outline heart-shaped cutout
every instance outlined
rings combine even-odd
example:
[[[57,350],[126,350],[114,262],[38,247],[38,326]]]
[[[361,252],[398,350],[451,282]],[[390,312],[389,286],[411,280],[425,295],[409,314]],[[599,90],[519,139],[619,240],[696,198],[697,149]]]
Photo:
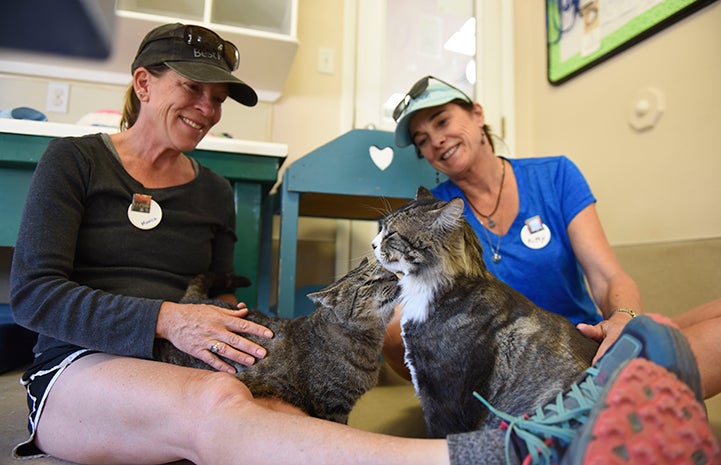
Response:
[[[380,149],[375,146],[369,146],[369,152],[370,156],[374,164],[382,171],[389,167],[393,160],[394,152],[391,147],[387,147]]]

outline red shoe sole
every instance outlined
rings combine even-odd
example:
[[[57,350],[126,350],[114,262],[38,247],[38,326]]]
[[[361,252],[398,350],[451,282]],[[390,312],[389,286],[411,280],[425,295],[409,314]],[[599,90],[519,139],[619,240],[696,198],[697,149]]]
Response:
[[[592,412],[588,422],[594,422],[581,462],[585,465],[625,465],[629,464],[650,465],[668,464],[711,465],[721,464],[721,450],[709,426],[704,408],[697,400],[690,388],[665,369],[647,360],[638,358],[631,361],[623,368],[603,400],[603,404]]]

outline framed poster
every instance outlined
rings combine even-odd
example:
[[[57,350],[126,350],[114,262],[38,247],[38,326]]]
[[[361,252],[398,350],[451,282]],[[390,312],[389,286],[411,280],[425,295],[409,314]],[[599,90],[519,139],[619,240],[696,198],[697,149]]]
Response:
[[[547,62],[549,82],[554,85],[560,84],[630,47],[684,17],[717,0],[546,0]]]

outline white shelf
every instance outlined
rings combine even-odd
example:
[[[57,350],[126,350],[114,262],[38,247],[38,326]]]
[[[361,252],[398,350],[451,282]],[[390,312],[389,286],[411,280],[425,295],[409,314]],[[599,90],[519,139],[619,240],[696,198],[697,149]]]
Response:
[[[117,10],[115,14],[115,22],[113,36],[113,50],[106,60],[83,59],[40,53],[0,48],[0,73],[41,76],[56,79],[65,79],[123,85],[128,85],[131,79],[130,68],[139,44],[146,33],[156,26],[172,22],[179,22],[197,24],[213,29],[225,39],[234,43],[240,51],[240,66],[235,75],[255,89],[261,101],[274,102],[280,97],[297,50],[298,44],[294,26],[290,35],[177,18]],[[297,0],[290,0],[294,11]],[[292,20],[296,20],[294,12]]]

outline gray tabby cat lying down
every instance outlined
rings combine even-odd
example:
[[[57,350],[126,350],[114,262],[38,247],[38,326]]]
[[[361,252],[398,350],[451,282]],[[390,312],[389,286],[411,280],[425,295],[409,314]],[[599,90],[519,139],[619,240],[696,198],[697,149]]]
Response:
[[[246,318],[265,326],[274,332],[273,339],[264,339],[246,335],[267,349],[267,356],[248,367],[226,360],[236,368],[238,379],[245,383],[255,397],[269,397],[278,398],[298,407],[309,415],[345,424],[351,409],[362,394],[376,385],[380,368],[380,355],[386,327],[390,320],[399,290],[396,276],[380,267],[376,261],[364,260],[362,264],[323,290],[308,295],[316,304],[316,309],[310,315],[289,319],[279,319],[252,310]],[[204,274],[193,279],[181,303],[211,303],[228,308],[235,308],[219,300],[208,301],[208,292],[211,287],[230,287],[247,285],[245,278],[221,275]],[[191,367],[213,369],[203,362],[176,348],[168,341],[158,339],[155,344],[154,356],[157,360]]]
[[[372,243],[379,262],[390,271],[402,274],[399,284],[401,291],[399,302],[404,305],[401,323],[407,363],[424,413],[427,433],[431,437],[444,437],[449,434],[488,428],[498,428],[499,422],[472,394],[475,390],[497,408],[513,415],[531,413],[571,385],[590,364],[599,344],[582,335],[566,318],[539,308],[522,295],[497,279],[488,271],[482,259],[482,249],[475,233],[463,217],[464,204],[461,198],[446,202],[435,199],[427,189],[420,187],[415,200],[386,216],[382,230]]]

